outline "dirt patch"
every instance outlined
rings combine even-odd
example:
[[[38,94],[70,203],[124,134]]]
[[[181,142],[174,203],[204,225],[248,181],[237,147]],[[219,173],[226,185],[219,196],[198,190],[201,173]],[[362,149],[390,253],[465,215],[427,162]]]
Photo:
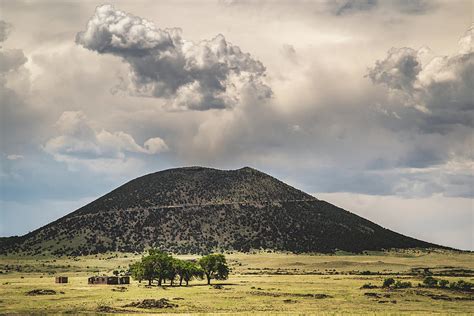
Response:
[[[295,300],[290,299],[287,299],[283,300],[284,303],[293,304],[298,302]]]
[[[329,298],[332,296],[325,294],[318,293],[316,294],[288,294],[295,297],[306,297],[310,298],[321,299]]]
[[[474,300],[474,297],[452,297],[447,295],[441,294],[429,294],[425,296],[427,296],[435,300],[443,300],[447,301],[460,300],[464,300],[469,301]]]
[[[462,297],[460,296],[451,296],[444,294],[436,294],[425,291],[415,291],[415,294],[422,296],[430,297],[430,298],[434,300],[453,301],[472,301],[474,300],[474,296],[471,295]]]
[[[165,299],[166,298],[162,298],[157,300],[155,299],[146,299],[140,302],[133,302],[123,306],[126,307],[132,307],[148,309],[159,308],[174,308],[179,306],[176,304],[170,303],[169,300]]]
[[[295,263],[291,263],[288,265],[297,266],[305,266],[306,264],[302,262],[293,262]]]
[[[381,297],[380,294],[371,292],[368,292],[363,294],[368,297],[379,298]]]
[[[56,291],[49,289],[34,289],[36,290],[32,290],[26,293],[26,295],[30,296],[43,295],[56,295],[57,293]]]
[[[135,313],[135,311],[129,310],[125,310],[119,309],[105,305],[101,305],[96,308],[96,310],[97,312],[102,313],[125,313],[129,314],[130,313]]]

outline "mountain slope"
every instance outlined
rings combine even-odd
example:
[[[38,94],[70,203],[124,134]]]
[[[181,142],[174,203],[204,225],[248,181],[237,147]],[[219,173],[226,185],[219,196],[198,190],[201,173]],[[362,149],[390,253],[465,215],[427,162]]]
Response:
[[[252,249],[270,249],[280,251],[305,252],[332,252],[336,249],[355,252],[392,248],[435,247],[439,246],[414,239],[383,228],[378,225],[296,189],[268,175],[248,167],[229,171],[198,167],[191,167],[166,170],[141,177],[131,181],[87,205],[53,222],[22,237],[0,240],[0,254],[15,251],[32,254],[44,253],[77,255],[99,253],[109,251],[141,251],[149,247],[156,247],[177,253],[201,253],[224,250],[248,251]]]

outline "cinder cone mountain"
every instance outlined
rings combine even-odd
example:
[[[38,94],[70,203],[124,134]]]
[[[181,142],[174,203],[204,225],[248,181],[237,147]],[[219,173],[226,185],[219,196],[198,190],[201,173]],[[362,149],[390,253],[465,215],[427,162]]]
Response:
[[[155,247],[175,253],[191,253],[198,254],[216,251],[247,251],[259,249],[296,252],[333,252],[337,250],[356,252],[394,248],[439,248],[440,246],[408,237],[384,228],[374,223],[296,189],[264,173],[248,167],[228,171],[199,167],[188,167],[161,171],[134,179],[83,207],[49,224],[21,237],[2,238],[0,242],[0,254],[19,252],[26,254],[80,255],[100,253],[109,251],[140,252],[150,247]]]

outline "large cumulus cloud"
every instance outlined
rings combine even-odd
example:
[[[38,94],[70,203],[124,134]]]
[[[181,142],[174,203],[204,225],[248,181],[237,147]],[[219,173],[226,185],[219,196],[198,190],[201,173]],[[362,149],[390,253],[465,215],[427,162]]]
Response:
[[[56,127],[60,135],[49,139],[43,147],[46,152],[52,155],[58,161],[62,161],[68,163],[75,163],[80,162],[87,163],[88,161],[94,163],[94,160],[106,159],[113,160],[125,160],[127,153],[156,154],[168,150],[167,144],[160,137],[151,138],[145,141],[143,146],[138,145],[133,137],[129,134],[122,131],[112,132],[103,129],[98,132],[94,129],[84,113],[80,111],[66,111],[60,117],[56,123]]]
[[[471,26],[459,41],[458,51],[450,56],[436,56],[427,48],[416,49],[408,48],[392,48],[385,59],[377,61],[374,67],[370,68],[368,75],[374,83],[386,86],[394,97],[398,98],[406,106],[416,108],[419,112],[419,127],[427,132],[448,132],[459,125],[473,128],[474,120],[474,101],[472,89],[474,84],[474,55],[472,48],[473,27]]]
[[[104,5],[96,8],[95,13],[88,22],[85,30],[77,34],[76,42],[88,49],[103,54],[112,54],[120,57],[130,65],[130,81],[124,85],[137,95],[142,96],[165,98],[171,108],[182,109],[205,110],[215,108],[232,108],[241,101],[242,94],[258,98],[268,98],[272,91],[264,83],[265,68],[262,63],[229,42],[221,35],[196,43],[183,39],[179,28],[160,29],[151,22],[116,9],[111,5]]]

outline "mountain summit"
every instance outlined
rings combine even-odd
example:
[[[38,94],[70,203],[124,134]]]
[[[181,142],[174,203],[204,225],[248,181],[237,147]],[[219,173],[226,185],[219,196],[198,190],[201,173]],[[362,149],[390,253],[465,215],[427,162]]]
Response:
[[[199,167],[189,167],[166,170],[146,175],[133,180],[77,210],[49,224],[21,237],[3,239],[0,243],[0,253],[20,252],[30,254],[44,253],[78,255],[117,251],[132,252],[154,247],[176,253],[204,253],[213,251],[230,250],[247,252],[253,249],[266,249],[278,251],[305,252],[332,252],[339,250],[355,252],[393,248],[435,247],[439,246],[411,238],[392,231],[294,188],[264,173],[248,167],[228,171]]]

